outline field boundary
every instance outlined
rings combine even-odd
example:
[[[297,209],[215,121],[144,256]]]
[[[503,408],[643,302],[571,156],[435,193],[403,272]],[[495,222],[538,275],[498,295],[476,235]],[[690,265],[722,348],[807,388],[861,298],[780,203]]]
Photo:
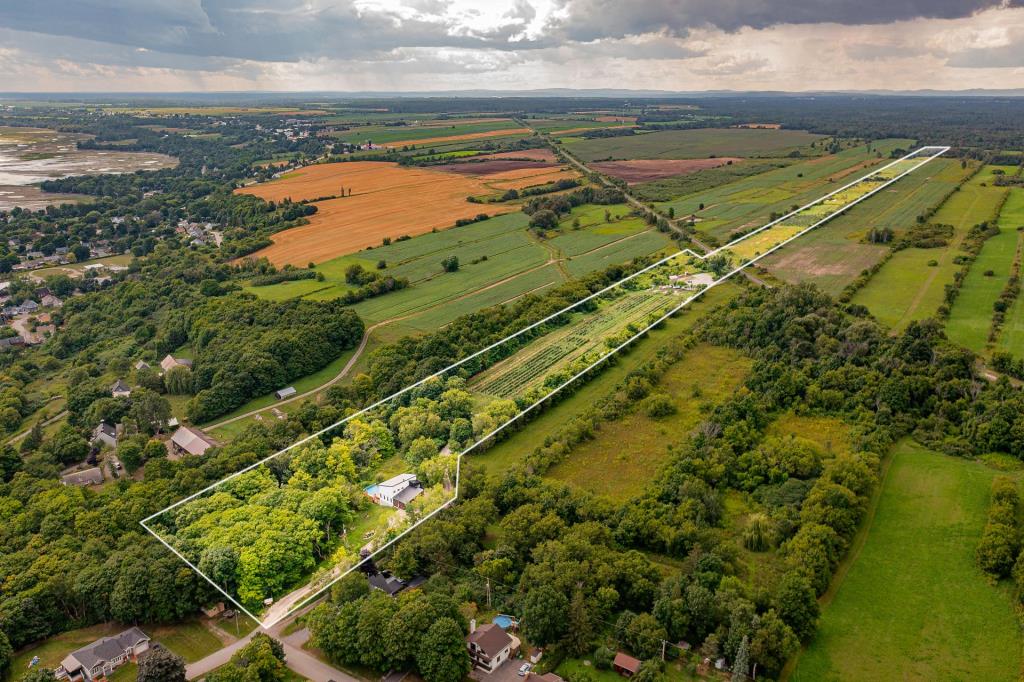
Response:
[[[722,246],[702,255],[686,248],[667,256],[563,308],[360,410],[297,441],[291,445],[260,460],[144,518],[139,524],[236,606],[264,628],[269,628],[309,604],[336,582],[395,543],[416,528],[458,500],[462,458],[535,409],[564,388],[577,380],[669,318],[711,289],[723,283],[741,271],[810,231],[816,228],[948,151],[949,146],[924,146],[884,165]],[[250,612],[150,527],[148,522],[285,453],[324,435],[350,420],[381,406],[430,381],[572,310],[673,259],[685,256],[707,260],[799,213],[823,202],[835,195],[869,179],[879,172],[902,162],[920,158],[920,162],[851,201],[765,251],[741,263],[687,298],[620,344],[609,350],[588,366],[561,383],[536,401],[457,454],[455,486],[452,498],[320,588],[314,593],[292,605],[287,612],[264,621]]]

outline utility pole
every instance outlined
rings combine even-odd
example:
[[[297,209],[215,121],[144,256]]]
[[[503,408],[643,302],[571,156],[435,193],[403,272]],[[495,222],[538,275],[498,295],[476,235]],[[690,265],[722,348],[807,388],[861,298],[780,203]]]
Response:
[[[491,595],[490,580],[491,579],[487,578],[486,585],[486,596],[488,608],[491,608]]]
[[[666,646],[667,642],[666,640],[662,640],[662,641],[661,659],[663,663],[665,660]]]

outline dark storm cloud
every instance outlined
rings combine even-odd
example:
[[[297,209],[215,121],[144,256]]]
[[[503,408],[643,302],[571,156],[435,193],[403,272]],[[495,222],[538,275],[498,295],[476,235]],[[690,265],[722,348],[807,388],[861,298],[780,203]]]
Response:
[[[731,32],[744,28],[760,29],[782,24],[835,23],[849,25],[880,24],[921,18],[950,19],[967,17],[978,11],[995,7],[1020,5],[1022,0],[1014,0],[1008,4],[999,0],[789,0],[772,2],[765,0],[644,0],[640,2],[624,2],[620,0],[562,0],[569,17],[558,22],[558,28],[568,39],[585,40],[660,32],[683,37],[694,28],[716,28]]]

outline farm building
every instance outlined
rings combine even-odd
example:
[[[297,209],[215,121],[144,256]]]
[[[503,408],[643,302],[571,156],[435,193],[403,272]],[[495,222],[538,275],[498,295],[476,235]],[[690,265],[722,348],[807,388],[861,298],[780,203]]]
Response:
[[[134,366],[136,370],[150,369],[150,365],[145,361],[140,359],[136,362]]]
[[[61,476],[61,480],[62,484],[67,485],[81,486],[98,485],[104,483],[104,477],[102,472],[97,466],[80,471],[71,472]]]
[[[175,454],[182,455],[188,454],[193,455],[203,455],[209,448],[217,445],[215,441],[198,429],[182,426],[176,430],[171,439],[171,447]]]
[[[116,668],[136,659],[138,655],[149,649],[150,637],[137,627],[132,627],[112,637],[105,637],[75,651],[64,658],[53,674],[58,679],[66,679],[75,682],[89,682],[101,678],[109,678]]]
[[[470,621],[470,633],[466,638],[469,654],[474,667],[486,673],[491,673],[508,660],[517,654],[520,646],[519,639],[507,633],[504,629],[493,623],[483,625],[477,628],[475,619]]]
[[[185,367],[191,369],[193,364],[191,360],[180,358],[175,358],[169,354],[160,363],[161,368],[165,373],[176,367]]]
[[[376,504],[387,507],[393,507],[404,510],[408,504],[423,491],[417,479],[415,474],[401,474],[385,481],[367,488],[366,492]]]
[[[296,389],[290,386],[276,391],[275,394],[276,398],[280,400],[296,395]]]
[[[641,661],[629,655],[622,652],[617,652],[613,661],[613,669],[620,674],[629,677],[635,675],[640,669],[641,665]]]

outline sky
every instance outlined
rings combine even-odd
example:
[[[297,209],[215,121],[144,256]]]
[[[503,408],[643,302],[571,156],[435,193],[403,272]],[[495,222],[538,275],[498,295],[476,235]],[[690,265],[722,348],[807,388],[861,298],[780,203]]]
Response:
[[[0,0],[0,92],[163,92],[255,90],[280,91],[421,91],[474,89],[617,88],[681,91],[720,90],[826,90],[1024,88],[1024,0],[50,0]]]

